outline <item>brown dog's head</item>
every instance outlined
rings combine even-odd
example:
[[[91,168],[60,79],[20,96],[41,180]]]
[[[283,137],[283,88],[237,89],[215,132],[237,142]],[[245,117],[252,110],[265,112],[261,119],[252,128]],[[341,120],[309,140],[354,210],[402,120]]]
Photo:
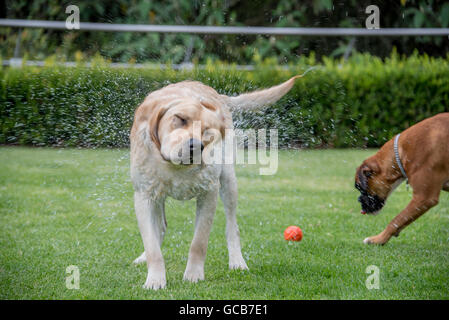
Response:
[[[361,203],[362,213],[375,214],[379,213],[383,207],[388,196],[391,190],[391,187],[386,178],[384,172],[382,172],[381,167],[374,157],[371,157],[364,161],[357,169],[355,179],[355,187],[359,190],[361,194],[357,200]]]
[[[200,164],[203,151],[218,141],[224,136],[225,129],[224,119],[222,115],[220,107],[209,102],[201,101],[191,98],[183,98],[165,101],[161,101],[153,108],[150,118],[150,137],[160,151],[162,158],[175,164]]]

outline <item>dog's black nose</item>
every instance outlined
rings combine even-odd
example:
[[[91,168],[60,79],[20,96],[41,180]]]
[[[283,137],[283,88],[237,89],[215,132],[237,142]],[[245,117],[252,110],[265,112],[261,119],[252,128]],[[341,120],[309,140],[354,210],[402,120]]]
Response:
[[[190,151],[192,151],[200,147],[202,153],[204,146],[202,142],[196,139],[192,138],[189,141]]]

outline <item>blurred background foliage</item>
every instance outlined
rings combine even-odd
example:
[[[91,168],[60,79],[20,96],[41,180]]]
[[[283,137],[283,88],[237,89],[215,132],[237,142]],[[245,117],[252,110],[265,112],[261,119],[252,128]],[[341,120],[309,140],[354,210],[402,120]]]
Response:
[[[399,54],[411,55],[415,49],[420,53],[425,53],[431,56],[445,56],[449,48],[449,39],[445,37],[358,37],[353,46],[348,46],[351,41],[350,37],[301,37],[279,36],[217,35],[150,34],[138,33],[65,31],[61,30],[24,29],[21,33],[12,28],[0,28],[0,53],[3,59],[12,57],[19,33],[21,46],[20,55],[35,60],[42,60],[51,55],[55,55],[61,60],[74,60],[81,55],[88,59],[98,54],[110,61],[119,62],[169,62],[174,63],[193,62],[203,63],[209,59],[245,64],[251,63],[255,54],[262,58],[275,57],[279,64],[293,63],[299,56],[312,54],[320,61],[323,56],[340,57],[345,53],[366,52],[384,58],[390,55],[394,47]],[[6,0],[0,9],[1,18],[52,20],[64,21],[67,17],[64,9],[71,4],[79,5],[81,22],[93,22],[138,24],[236,26],[305,27],[365,27],[366,14],[364,9],[371,4],[379,5],[381,27],[449,27],[449,2],[437,0],[364,1],[350,0],[305,0],[301,1],[281,0],[166,0],[162,1],[128,0],[63,1],[51,0]]]

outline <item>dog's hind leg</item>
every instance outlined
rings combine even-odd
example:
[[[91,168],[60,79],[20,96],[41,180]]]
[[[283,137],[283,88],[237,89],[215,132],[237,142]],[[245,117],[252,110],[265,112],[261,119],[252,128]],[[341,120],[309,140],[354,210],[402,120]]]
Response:
[[[145,250],[140,256],[133,261],[134,264],[141,264],[147,261],[146,260]]]
[[[229,269],[236,269],[247,270],[248,268],[244,260],[241,252],[240,235],[237,221],[236,212],[238,192],[237,189],[237,182],[233,165],[224,165],[220,178],[221,187],[220,188],[220,196],[224,205],[226,217],[226,235],[229,257]]]

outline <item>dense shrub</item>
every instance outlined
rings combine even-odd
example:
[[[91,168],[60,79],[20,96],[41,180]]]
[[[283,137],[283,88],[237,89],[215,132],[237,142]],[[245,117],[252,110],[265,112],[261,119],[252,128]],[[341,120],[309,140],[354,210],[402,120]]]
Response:
[[[144,69],[117,69],[100,64],[89,67],[62,67],[57,65],[42,67],[3,68],[0,72],[0,143],[45,146],[122,147],[129,145],[129,133],[135,109],[148,93],[171,83],[187,79],[199,80],[211,86],[221,93],[230,95],[275,85],[295,74],[303,73],[309,66],[314,65],[313,56],[290,66],[287,70],[279,68],[271,61],[259,62],[254,71],[242,71],[220,63],[210,62],[203,68],[198,67],[188,71]],[[303,78],[298,80],[291,92],[275,105],[260,111],[234,115],[235,125],[240,128],[279,128],[280,145],[286,147],[375,147],[381,145],[396,133],[425,118],[449,110],[449,60],[415,55],[406,59],[393,55],[384,61],[368,55],[357,55],[345,62],[338,60],[324,60],[324,65],[318,65]]]

